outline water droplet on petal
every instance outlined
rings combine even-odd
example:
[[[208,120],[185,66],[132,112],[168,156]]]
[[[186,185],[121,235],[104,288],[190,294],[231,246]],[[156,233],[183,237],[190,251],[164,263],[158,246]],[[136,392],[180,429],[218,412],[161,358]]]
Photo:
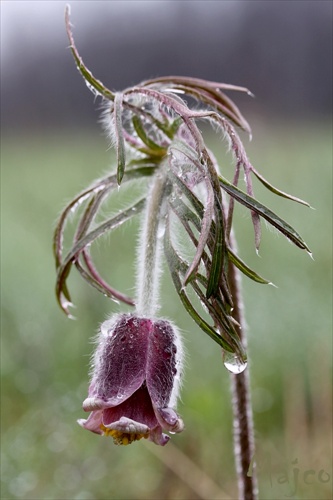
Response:
[[[229,371],[234,374],[239,374],[243,372],[246,368],[247,366],[247,362],[242,360],[237,354],[224,351],[223,354],[223,359],[224,365],[227,369]]]

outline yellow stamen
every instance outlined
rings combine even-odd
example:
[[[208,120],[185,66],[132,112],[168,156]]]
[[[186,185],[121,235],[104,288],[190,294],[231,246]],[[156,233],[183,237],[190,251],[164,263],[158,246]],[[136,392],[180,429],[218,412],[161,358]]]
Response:
[[[148,437],[148,433],[144,434],[134,433],[126,433],[116,430],[107,428],[102,424],[100,424],[100,429],[103,431],[104,435],[112,437],[115,444],[118,445],[126,445],[130,444],[134,441],[135,441],[139,440],[143,438],[147,439]]]

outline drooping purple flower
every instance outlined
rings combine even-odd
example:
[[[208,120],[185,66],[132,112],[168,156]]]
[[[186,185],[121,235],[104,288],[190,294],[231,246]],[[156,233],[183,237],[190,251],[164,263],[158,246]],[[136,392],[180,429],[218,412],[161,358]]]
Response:
[[[146,318],[131,314],[121,314],[102,324],[94,359],[92,377],[88,397],[83,404],[83,410],[92,412],[87,420],[82,419],[77,422],[86,429],[99,434],[110,435],[116,444],[129,444],[144,437],[160,445],[165,445],[170,438],[162,430],[177,433],[183,430],[183,422],[174,409],[179,391],[182,350],[178,334],[175,328],[166,320]]]

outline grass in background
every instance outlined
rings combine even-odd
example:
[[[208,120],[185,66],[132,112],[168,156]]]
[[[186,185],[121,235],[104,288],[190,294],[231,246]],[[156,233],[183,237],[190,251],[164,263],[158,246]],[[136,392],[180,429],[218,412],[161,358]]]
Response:
[[[187,354],[187,367],[180,411],[187,429],[162,450],[151,444],[134,443],[131,447],[115,447],[110,440],[84,432],[74,421],[82,417],[81,404],[87,392],[89,358],[92,348],[90,341],[99,324],[110,313],[121,309],[89,287],[74,272],[71,279],[76,321],[68,321],[57,306],[54,295],[55,275],[51,244],[54,222],[64,202],[105,171],[110,161],[105,139],[94,133],[67,133],[2,139],[2,490],[1,498],[59,499],[157,499],[236,498],[231,429],[232,425],[228,375],[222,364],[219,348],[202,333],[182,309],[168,279],[163,282],[162,314],[174,320],[183,331]],[[331,131],[329,126],[298,124],[266,126],[254,125],[254,140],[248,147],[250,158],[258,170],[276,186],[308,201],[317,210],[310,210],[269,194],[255,183],[258,199],[274,209],[300,232],[312,250],[315,261],[263,226],[263,240],[259,259],[255,253],[250,221],[240,207],[236,227],[240,254],[249,265],[276,284],[278,288],[260,286],[243,278],[247,321],[249,325],[249,347],[259,476],[260,498],[329,499],[332,489],[331,464],[331,332],[332,180]],[[119,230],[116,236],[97,244],[95,250],[113,285],[129,293],[133,285],[136,222]],[[160,457],[167,457],[172,464],[165,464]],[[232,173],[225,157],[226,172]],[[206,476],[199,477],[194,465]],[[194,477],[200,478],[200,491]],[[176,454],[179,449],[186,457]]]

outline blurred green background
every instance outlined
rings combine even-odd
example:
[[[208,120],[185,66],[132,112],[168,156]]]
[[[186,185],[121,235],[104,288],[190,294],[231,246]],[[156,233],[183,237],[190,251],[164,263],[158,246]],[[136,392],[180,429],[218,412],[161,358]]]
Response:
[[[2,430],[2,481],[1,498],[53,499],[237,499],[237,487],[233,459],[231,400],[228,373],[223,366],[219,348],[198,329],[183,310],[167,276],[163,278],[161,314],[173,320],[181,328],[187,353],[186,373],[179,409],[187,428],[163,449],[142,441],[127,447],[114,447],[111,440],[85,431],[76,424],[76,419],[84,417],[81,405],[87,394],[89,360],[93,347],[90,340],[107,314],[126,309],[115,304],[88,287],[74,271],[69,279],[77,321],[69,321],[57,306],[54,294],[55,273],[52,252],[52,235],[56,220],[64,203],[97,177],[105,173],[113,158],[99,129],[70,123],[65,127],[14,127],[7,122],[2,130],[1,150],[2,180],[1,272],[2,340],[1,358],[2,380],[1,422]],[[272,208],[298,230],[312,250],[314,260],[263,225],[263,238],[259,257],[255,254],[250,217],[245,209],[237,208],[236,232],[240,256],[260,274],[274,282],[277,288],[259,285],[243,278],[244,297],[249,335],[249,350],[260,498],[328,499],[332,497],[332,202],[332,130],[330,112],[317,114],[261,112],[258,95],[258,109],[253,101],[247,117],[253,128],[253,141],[243,140],[253,165],[274,185],[310,202],[313,210],[274,196],[256,182],[255,189],[258,199]],[[96,245],[95,250],[104,271],[113,285],[128,293],[132,292],[137,221]],[[232,176],[231,160],[215,136],[209,136],[208,140],[220,161],[226,176]],[[77,92],[84,95],[88,107],[90,97],[77,77]],[[287,86],[280,91],[288,95]],[[85,2],[74,2],[77,8]]]

